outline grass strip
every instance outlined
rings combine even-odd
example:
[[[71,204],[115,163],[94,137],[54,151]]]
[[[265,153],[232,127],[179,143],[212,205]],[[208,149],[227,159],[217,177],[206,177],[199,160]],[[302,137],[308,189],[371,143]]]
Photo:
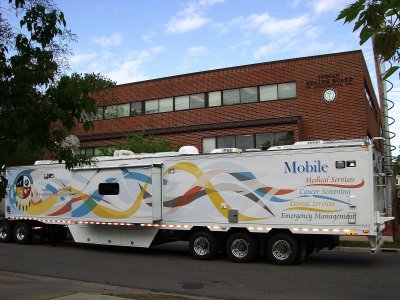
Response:
[[[359,241],[341,240],[339,246],[342,247],[353,247],[370,248],[371,246],[369,242],[367,241]],[[384,242],[384,243],[381,248],[393,248],[400,249],[400,245],[398,245],[392,242]]]

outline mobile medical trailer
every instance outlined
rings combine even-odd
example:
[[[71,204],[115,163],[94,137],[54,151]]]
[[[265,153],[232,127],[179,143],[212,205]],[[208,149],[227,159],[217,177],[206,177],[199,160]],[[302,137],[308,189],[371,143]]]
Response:
[[[7,168],[8,190],[5,202],[5,217],[0,226],[0,241],[6,242],[14,241],[21,244],[29,243],[33,237],[40,239],[58,234],[59,229],[67,227],[75,242],[136,247],[148,247],[155,244],[181,240],[188,241],[191,254],[198,259],[212,259],[224,248],[229,259],[235,262],[249,262],[259,253],[265,253],[272,262],[278,264],[291,264],[324,247],[332,248],[336,246],[340,235],[358,235],[367,236],[371,244],[372,252],[376,252],[382,244],[382,232],[386,222],[393,218],[386,216],[386,203],[384,197],[385,176],[382,165],[382,155],[369,142],[362,140],[324,141],[298,142],[293,145],[273,147],[266,151],[242,152],[238,149],[221,149],[205,155],[192,154],[191,148],[183,147],[181,153],[139,154],[95,158],[92,165],[66,170],[64,164],[48,164],[41,162],[33,166]]]

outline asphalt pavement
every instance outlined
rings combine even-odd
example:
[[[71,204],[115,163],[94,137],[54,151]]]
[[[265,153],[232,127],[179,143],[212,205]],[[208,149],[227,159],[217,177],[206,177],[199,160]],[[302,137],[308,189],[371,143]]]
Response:
[[[400,292],[399,277],[400,256],[396,253],[369,254],[369,248],[339,248],[335,251],[323,251],[310,257],[302,264],[288,267],[271,265],[261,257],[251,264],[232,264],[223,255],[214,261],[197,261],[190,258],[186,243],[177,243],[157,246],[150,249],[144,249],[117,247],[107,247],[67,243],[54,247],[47,245],[32,245],[0,244],[0,299],[27,299],[32,300],[55,299],[75,300],[88,299],[113,300],[120,299],[155,300],[232,299],[322,299],[391,299]]]
[[[124,299],[147,300],[196,300],[217,299],[215,298],[198,297],[192,296],[163,293],[159,293],[148,290],[135,289],[119,286],[95,283],[44,276],[26,274],[4,271],[0,271],[0,299],[35,300],[53,299],[60,300],[119,300]]]

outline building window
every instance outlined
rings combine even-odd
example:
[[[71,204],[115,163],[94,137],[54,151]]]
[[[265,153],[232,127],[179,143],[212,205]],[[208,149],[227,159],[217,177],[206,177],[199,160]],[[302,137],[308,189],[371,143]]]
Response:
[[[281,99],[295,98],[296,96],[296,83],[294,82],[289,82],[291,83],[286,83],[278,84],[278,98]]]
[[[118,106],[108,106],[104,108],[104,118],[107,119],[112,119],[117,117],[117,111],[116,113],[117,107]]]
[[[239,89],[232,89],[228,90],[224,90],[223,93],[223,103],[224,105],[228,105],[239,104],[240,102],[240,96]]]
[[[96,113],[90,113],[82,112],[81,117],[79,121],[82,122],[93,121],[98,120],[102,120],[104,117],[104,108],[102,107],[98,107]]]
[[[209,92],[208,95],[208,106],[211,107],[217,106],[221,106],[221,91],[217,91],[213,92]]]
[[[90,157],[95,156],[99,156],[103,155],[102,151],[111,152],[113,152],[114,147],[87,147],[85,148],[80,148],[79,150],[79,154],[85,156]]]
[[[114,105],[105,107],[104,112],[104,118],[107,119],[111,119],[116,118],[129,116],[130,114],[130,104],[128,103],[126,104],[118,105]]]
[[[257,87],[250,87],[246,88],[241,88],[240,91],[240,102],[243,103],[248,103],[257,102],[258,100],[258,98]]]
[[[267,101],[281,99],[288,99],[296,97],[296,82],[267,85],[257,87],[249,87],[204,93],[158,99],[143,101],[136,101],[126,104],[116,105],[112,105],[104,107],[99,107],[96,115],[88,115],[82,114],[81,122],[88,120],[94,120],[111,119],[128,116],[135,116],[145,114],[150,114],[200,108],[206,107],[206,103],[210,107],[225,105],[231,105],[243,103],[252,103],[260,101]],[[373,105],[370,99],[369,92],[366,87],[366,97],[372,107]]]
[[[175,97],[175,109],[176,111],[188,109],[190,108],[189,103],[189,96],[177,96],[179,97]]]
[[[216,138],[214,137],[210,137],[212,138],[203,138],[203,153],[210,153],[213,149],[217,148],[216,145]]]
[[[117,117],[125,117],[130,116],[130,103],[126,103],[128,104],[117,105]]]
[[[169,98],[164,98],[159,100],[159,112],[168,112],[173,111],[173,98],[171,97]]]
[[[254,148],[254,135],[240,135],[236,136],[236,142],[235,147],[238,148],[245,150],[246,149],[250,149]]]
[[[132,102],[131,105],[131,116],[141,115],[142,113],[142,103],[144,102]]]
[[[372,107],[373,107],[371,99],[370,93],[367,87],[365,87],[364,91],[366,98],[368,102],[372,109]]]
[[[217,137],[217,148],[234,148],[236,143],[235,138],[235,136],[220,136],[222,137]]]
[[[156,100],[150,100],[145,102],[145,114],[149,114],[158,113],[159,111],[159,103],[158,99]]]
[[[292,131],[288,131],[290,132],[281,132],[275,133],[275,145],[279,146],[282,145],[293,144],[294,140],[294,132]]]
[[[295,82],[292,82],[288,83],[276,84],[270,85],[260,86],[260,101],[267,101],[281,99],[286,99],[295,98],[296,96],[296,84]]]
[[[213,149],[220,148],[238,148],[243,150],[256,148],[260,149],[265,150],[273,146],[284,145],[289,145],[294,143],[294,131],[287,131],[285,132],[267,133],[255,134],[217,137],[203,138],[203,153],[210,153]]]
[[[260,134],[256,134],[256,148],[260,149],[265,150],[275,145],[275,140],[274,133],[264,133]]]
[[[96,120],[102,120],[104,117],[104,107],[98,107],[97,110],[96,116]]]
[[[278,98],[278,94],[277,85],[267,85],[263,86],[260,86],[260,101],[264,101],[277,100]]]
[[[271,147],[274,146],[285,145],[289,145],[294,143],[294,131],[290,131],[286,132],[266,133],[260,134],[256,134],[256,148],[263,149],[261,150],[266,150]]]
[[[86,148],[84,149],[85,151],[85,155],[88,156],[94,156],[95,152],[95,148]]]
[[[205,106],[205,94],[203,93],[199,93],[201,94],[196,94],[190,95],[190,108],[204,108]]]
[[[376,111],[371,95],[370,91],[366,82],[364,80],[364,90],[365,96],[370,106],[373,110],[375,114],[377,114]]]

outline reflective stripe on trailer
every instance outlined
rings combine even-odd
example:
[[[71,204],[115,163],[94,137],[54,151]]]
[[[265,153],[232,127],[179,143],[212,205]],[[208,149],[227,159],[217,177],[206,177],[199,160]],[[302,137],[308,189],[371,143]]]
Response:
[[[46,219],[33,218],[21,217],[9,217],[9,219],[16,220],[22,220],[35,221],[39,221],[45,223],[59,224],[68,225],[76,224],[76,222],[75,221],[65,220]]]
[[[358,230],[352,229],[348,229],[326,228],[312,228],[306,227],[308,228],[287,228],[293,233],[315,233],[324,234],[328,233],[344,235],[358,235],[358,232],[363,233],[365,233],[364,234],[369,232],[369,230],[363,229]],[[250,226],[246,228],[251,232],[262,232],[267,233],[273,229],[275,229],[271,227],[255,226]],[[278,229],[283,229],[281,228],[275,228]]]
[[[40,222],[52,224],[75,225],[96,225],[119,226],[125,226],[132,227],[136,226],[145,227],[152,227],[164,229],[176,229],[189,230],[194,226],[190,224],[165,224],[143,223],[139,224],[135,223],[119,222],[110,222],[88,221],[56,220],[58,219],[44,219],[25,217],[9,217],[9,219],[18,220],[40,221]],[[364,234],[369,233],[369,229],[362,229],[358,230],[352,229],[328,228],[315,228],[307,227],[301,228],[293,227],[288,229],[293,233],[313,233],[322,234],[326,233],[330,234],[349,235],[353,235]],[[267,233],[273,229],[272,227],[258,226],[247,226],[246,228],[251,232],[260,232]],[[206,227],[213,231],[225,231],[230,228],[224,225],[210,225]],[[282,229],[281,227],[276,229]]]
[[[126,226],[136,226],[138,225],[133,223],[119,222],[107,222],[89,221],[77,221],[79,222],[75,222],[75,224],[84,225],[101,225]]]
[[[332,233],[350,235],[357,235],[358,230],[352,229],[324,228],[289,228],[289,230],[293,233],[300,233],[304,232],[317,233]],[[361,230],[360,230],[361,232],[363,231]]]
[[[251,232],[264,232],[266,233],[273,229],[269,227],[268,227],[252,226],[251,227],[247,227],[247,229]]]
[[[190,229],[194,226],[190,224],[163,224],[145,223],[137,224],[139,223],[116,222],[111,222],[89,221],[74,221],[70,220],[50,219],[46,219],[26,217],[9,217],[9,219],[16,220],[20,220],[37,221],[45,223],[57,224],[70,225],[97,225],[120,226],[127,226],[132,227],[136,226],[145,227],[150,227],[178,229],[182,229],[186,230]]]
[[[159,224],[150,223],[146,224],[140,224],[140,226],[145,227],[149,227],[166,228],[182,229],[186,229],[187,230],[192,228],[193,226],[194,225],[186,224]]]

